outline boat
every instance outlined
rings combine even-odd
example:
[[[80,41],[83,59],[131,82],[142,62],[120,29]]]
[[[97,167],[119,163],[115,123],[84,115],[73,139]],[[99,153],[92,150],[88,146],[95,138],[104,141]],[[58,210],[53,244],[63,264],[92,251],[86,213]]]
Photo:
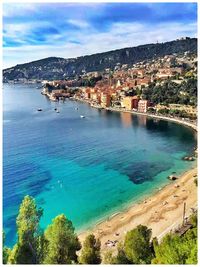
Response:
[[[57,109],[56,113],[60,113],[59,109],[58,111]]]
[[[42,111],[42,109],[40,108],[38,108],[37,111]]]
[[[75,109],[78,110],[78,108]]]
[[[80,118],[85,118],[85,116],[81,115],[80,114]]]

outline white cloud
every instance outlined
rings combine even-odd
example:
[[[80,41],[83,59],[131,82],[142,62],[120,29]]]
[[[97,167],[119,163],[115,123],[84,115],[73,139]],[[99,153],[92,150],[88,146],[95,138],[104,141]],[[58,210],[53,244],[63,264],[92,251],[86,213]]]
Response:
[[[71,20],[66,21],[69,23],[80,28],[86,28],[90,26],[89,23],[83,20],[69,19]]]
[[[4,29],[3,34],[4,43],[6,43],[6,40],[12,40],[15,42],[20,43],[25,45],[30,41],[34,41],[33,31],[38,29],[52,27],[52,23],[47,21],[36,21],[34,22],[30,22],[22,23],[24,22],[16,23],[7,23],[4,25]],[[58,35],[60,38],[60,35],[55,33],[50,35],[49,39],[54,40],[58,39]]]
[[[87,31],[75,32],[69,36],[72,39],[81,42],[81,44],[65,43],[60,44],[57,40],[60,36],[55,36],[55,43],[51,46],[44,45],[36,46],[24,46],[20,47],[4,48],[3,51],[4,61],[3,59],[4,68],[18,64],[47,57],[54,56],[68,58],[76,57],[84,55],[107,51],[127,47],[131,47],[144,44],[169,41],[185,36],[197,37],[197,25],[194,23],[187,24],[179,23],[165,23],[154,26],[150,26],[145,24],[135,23],[114,23],[108,32],[96,32],[91,30]],[[67,38],[67,33],[63,33],[62,36]]]
[[[22,16],[23,14],[27,15],[28,11],[29,12],[37,11],[38,9],[38,4],[30,3],[4,3],[3,6],[3,16],[6,17],[13,17],[17,14],[20,14]]]

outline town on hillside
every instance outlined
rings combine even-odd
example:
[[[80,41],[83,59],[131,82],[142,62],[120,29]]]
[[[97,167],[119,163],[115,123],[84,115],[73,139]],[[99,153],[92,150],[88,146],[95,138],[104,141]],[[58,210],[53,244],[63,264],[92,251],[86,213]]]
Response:
[[[173,117],[177,117],[195,122],[197,118],[197,56],[189,52],[186,52],[181,55],[174,54],[161,57],[152,60],[139,62],[130,67],[126,64],[122,65],[119,62],[113,69],[107,68],[101,72],[94,71],[94,72],[83,73],[83,74],[72,79],[49,81],[43,81],[43,87],[42,94],[47,95],[51,101],[56,101],[67,98],[87,102],[92,106],[97,108],[114,109],[118,110],[157,114]]]

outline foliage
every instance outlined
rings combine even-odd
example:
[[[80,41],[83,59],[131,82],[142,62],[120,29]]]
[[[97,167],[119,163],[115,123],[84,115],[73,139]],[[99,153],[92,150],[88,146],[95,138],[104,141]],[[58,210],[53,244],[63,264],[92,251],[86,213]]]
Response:
[[[80,257],[79,258],[79,263],[84,264],[100,264],[101,262],[100,249],[101,245],[99,240],[98,239],[96,240],[94,235],[92,234],[87,236],[83,244],[83,246]]]
[[[104,255],[103,262],[105,264],[116,264],[115,257],[113,257],[113,253],[111,251],[107,251]]]
[[[197,228],[195,227],[186,232],[183,236],[180,236],[176,234],[167,234],[162,240],[160,244],[155,244],[154,242],[155,257],[152,261],[153,264],[196,264],[197,262]]]
[[[83,86],[94,87],[98,81],[99,81],[103,78],[102,77],[100,74],[98,77],[84,78],[85,79],[79,78],[81,79],[77,82],[75,82],[76,86]]]
[[[146,99],[151,101],[156,104],[160,103],[169,104],[178,104],[191,105],[196,106],[197,104],[197,78],[193,77],[184,80],[181,84],[177,84],[172,81],[168,80],[163,83],[164,84],[155,85],[155,83],[150,84],[148,87],[143,90],[143,97]]]
[[[124,247],[125,253],[129,261],[130,261],[134,264],[148,264],[150,263],[153,256],[150,240],[152,232],[147,227],[142,225],[138,225],[136,228],[128,232],[125,237]]]
[[[45,86],[48,90],[50,93],[54,88],[54,86],[48,83],[46,83]]]
[[[25,196],[20,207],[19,212],[16,223],[17,225],[17,229],[18,239],[17,243],[14,247],[8,259],[8,262],[12,263],[21,264],[34,264],[39,263],[37,256],[37,243],[39,222],[40,218],[42,215],[42,210],[38,209],[37,208],[35,201],[32,197],[28,196]]]
[[[190,217],[190,223],[194,226],[192,227],[196,228],[198,224],[198,218],[197,213],[193,213]]]
[[[48,264],[68,264],[75,263],[77,262],[77,258],[76,251],[80,250],[81,246],[75,233],[74,232],[74,228],[71,221],[66,218],[64,214],[62,214],[52,219],[52,224],[48,226],[44,234],[47,244],[46,252],[45,254],[43,263]]]
[[[111,251],[107,251],[109,252],[105,253],[104,258],[104,263],[107,264],[129,264],[133,263],[129,260],[128,259],[125,253],[124,249],[124,245],[121,243],[120,242],[117,248],[117,255],[115,256],[113,256]]]
[[[39,221],[43,211],[39,209],[38,210],[34,199],[27,195],[20,206],[19,213],[17,217],[17,227],[18,239],[12,250],[5,246],[5,235],[3,232],[3,263],[14,264],[72,264],[76,263],[85,264],[101,264],[100,246],[101,247],[100,241],[92,234],[86,237],[79,258],[77,256],[77,251],[81,250],[81,245],[75,233],[72,223],[62,214],[54,218],[43,234],[39,229]],[[155,238],[150,242],[152,231],[145,226],[140,225],[126,234],[124,242],[118,244],[117,252],[114,256],[110,250],[105,254],[103,262],[106,264],[191,264],[197,264],[197,213],[194,213],[189,220],[192,226],[191,229],[187,230],[182,236],[172,233],[167,234],[160,242]]]
[[[156,111],[153,107],[149,107],[148,110],[149,113],[154,113],[152,114],[156,113]]]
[[[115,263],[118,264],[130,264],[132,263],[128,258],[125,253],[124,245],[121,243],[119,243],[117,250],[117,254],[115,258]]]
[[[7,263],[10,252],[11,252],[9,248],[5,246],[5,234],[3,231],[3,264],[6,264]]]
[[[66,59],[62,58],[52,57],[47,58],[24,64],[21,64],[3,71],[3,77],[4,81],[22,78],[34,79],[51,80],[58,80],[63,79],[63,77],[74,77],[78,74],[81,75],[83,70],[86,72],[97,71],[102,71],[107,68],[114,69],[117,63],[131,65],[138,62],[146,60],[151,60],[157,57],[161,57],[175,53],[179,54],[188,51],[197,54],[197,38],[191,38],[186,40],[178,40],[169,42],[143,45],[135,47],[125,48],[107,52],[95,54],[88,56],[84,56],[72,59]]]
[[[160,108],[157,112],[158,114],[167,115],[169,113],[169,109],[163,108],[161,110]]]

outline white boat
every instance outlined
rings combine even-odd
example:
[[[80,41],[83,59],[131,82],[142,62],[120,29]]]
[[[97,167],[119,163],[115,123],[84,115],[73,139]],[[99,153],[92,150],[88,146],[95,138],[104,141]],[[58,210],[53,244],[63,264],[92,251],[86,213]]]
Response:
[[[80,114],[80,118],[85,118],[85,116],[81,115]]]
[[[57,109],[56,113],[60,113],[59,109],[58,111]]]

